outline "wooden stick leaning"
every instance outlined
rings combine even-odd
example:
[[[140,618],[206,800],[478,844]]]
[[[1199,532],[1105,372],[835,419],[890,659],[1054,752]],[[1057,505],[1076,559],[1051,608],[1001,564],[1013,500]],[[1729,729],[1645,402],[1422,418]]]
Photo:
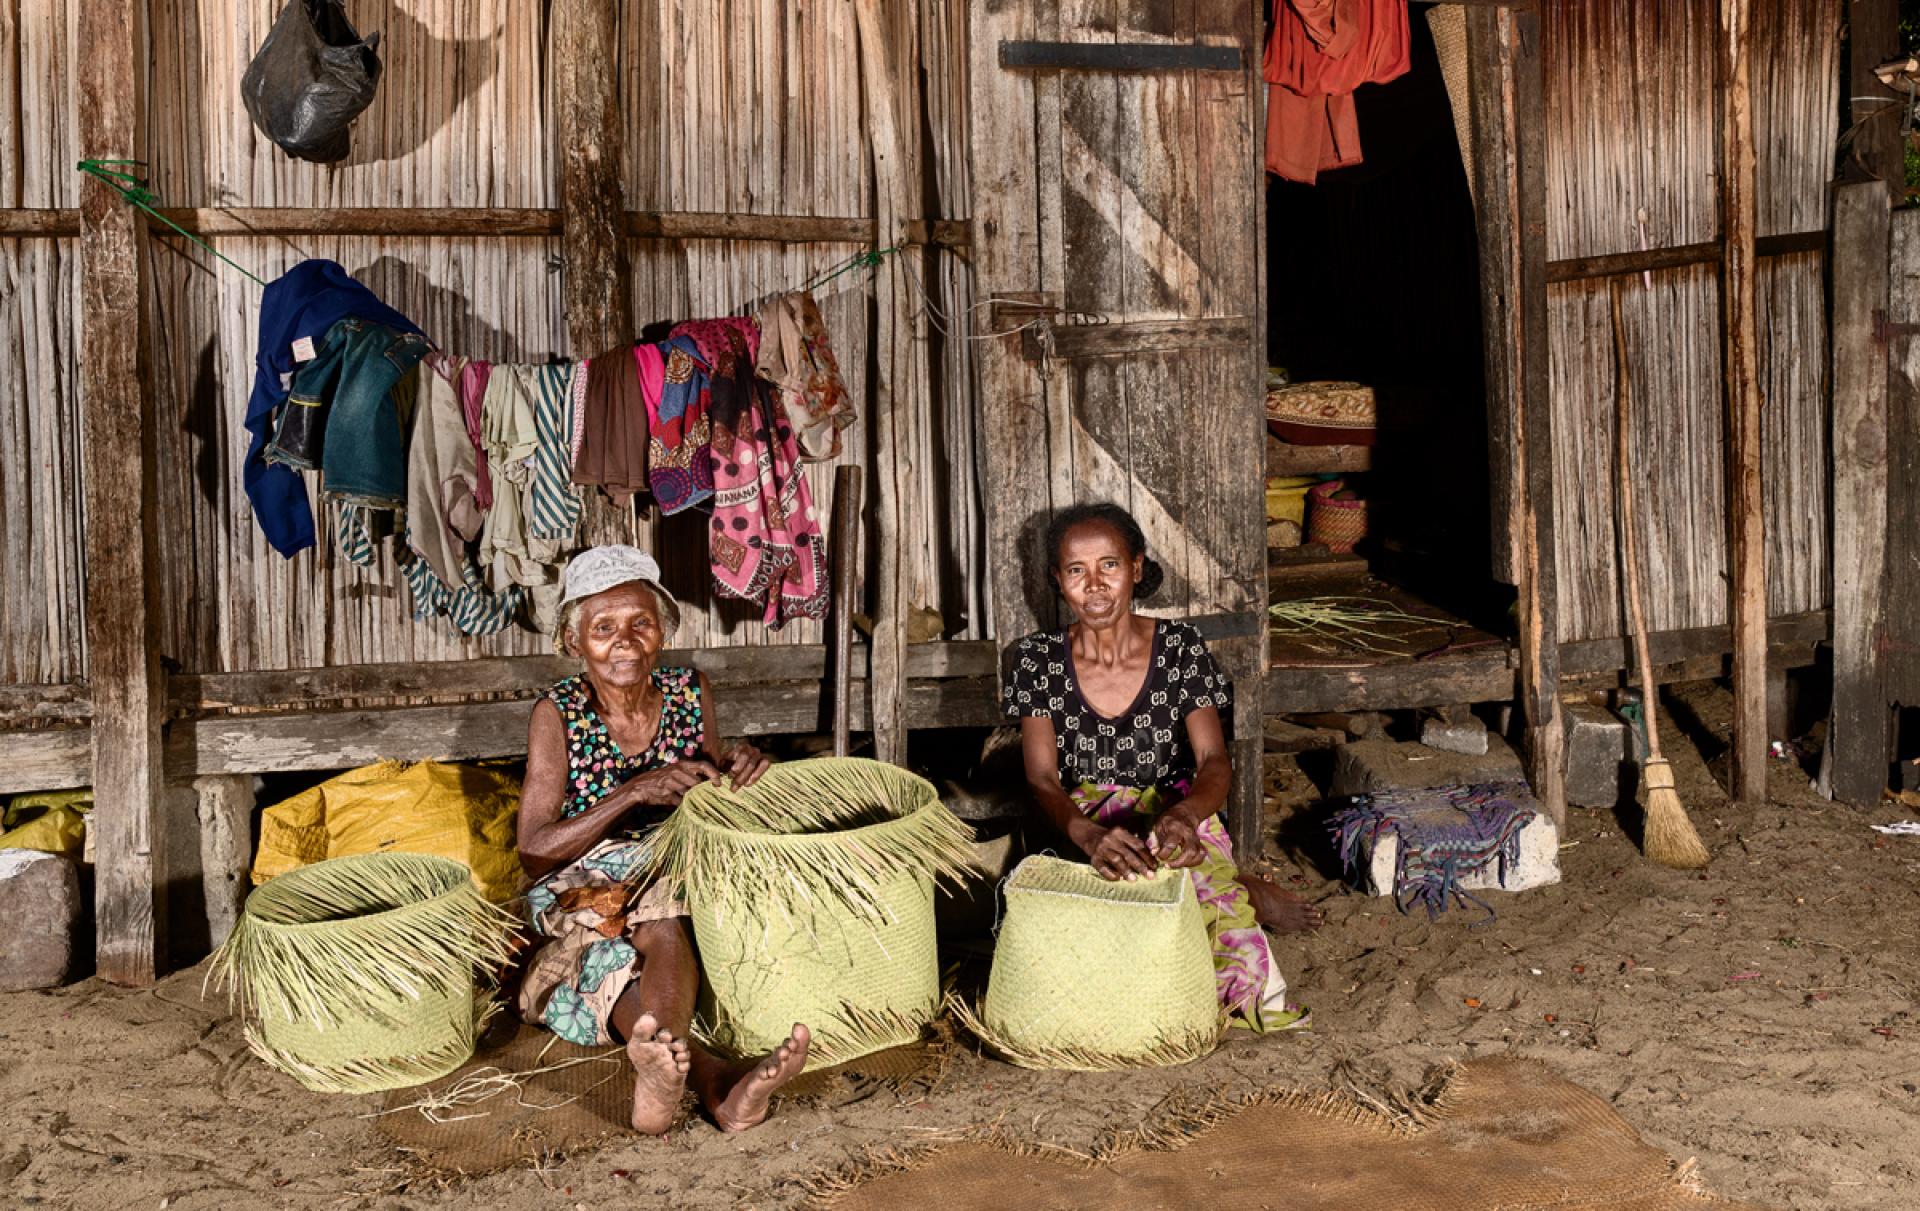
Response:
[[[1662,754],[1657,731],[1657,687],[1653,675],[1638,570],[1631,478],[1631,396],[1622,309],[1623,286],[1617,279],[1609,285],[1614,344],[1618,430],[1616,455],[1618,518],[1625,596],[1631,623],[1641,681],[1648,751],[1643,773],[1647,791],[1642,852],[1656,863],[1676,869],[1705,868],[1710,856],[1691,823],[1678,794],[1672,769]]]

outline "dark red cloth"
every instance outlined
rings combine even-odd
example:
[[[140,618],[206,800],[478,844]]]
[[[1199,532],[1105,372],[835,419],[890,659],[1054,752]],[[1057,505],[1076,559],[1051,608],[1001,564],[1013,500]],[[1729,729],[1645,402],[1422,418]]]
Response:
[[[1319,172],[1360,163],[1362,155],[1352,92],[1362,84],[1390,82],[1410,69],[1410,51],[1407,0],[1273,0],[1273,26],[1266,48],[1263,74],[1269,85],[1265,162],[1270,173],[1311,185]]]

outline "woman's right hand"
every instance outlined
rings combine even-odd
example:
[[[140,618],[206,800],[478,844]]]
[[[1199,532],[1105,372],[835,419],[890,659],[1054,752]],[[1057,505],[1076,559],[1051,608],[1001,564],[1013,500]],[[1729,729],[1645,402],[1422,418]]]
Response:
[[[1158,863],[1142,839],[1122,827],[1103,828],[1098,834],[1087,838],[1092,843],[1083,845],[1096,872],[1109,881],[1117,881],[1132,877],[1151,877]]]
[[[700,760],[682,760],[637,776],[628,781],[622,788],[630,794],[629,805],[677,807],[685,793],[700,783],[720,779],[720,771],[711,763]]]

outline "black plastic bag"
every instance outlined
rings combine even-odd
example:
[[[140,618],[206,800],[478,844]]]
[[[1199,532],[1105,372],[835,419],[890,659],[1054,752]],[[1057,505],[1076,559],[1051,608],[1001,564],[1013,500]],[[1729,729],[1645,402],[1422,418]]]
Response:
[[[338,162],[350,153],[350,124],[372,102],[381,71],[377,32],[362,40],[347,18],[343,0],[289,0],[242,78],[244,103],[256,127],[290,155],[315,162]]]

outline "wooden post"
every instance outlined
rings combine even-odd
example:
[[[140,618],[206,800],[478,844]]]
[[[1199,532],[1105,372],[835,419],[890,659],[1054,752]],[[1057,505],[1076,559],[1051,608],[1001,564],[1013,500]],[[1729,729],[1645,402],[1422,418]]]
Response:
[[[1544,86],[1538,11],[1475,6],[1468,12],[1469,66],[1476,141],[1475,196],[1481,248],[1490,441],[1495,448],[1493,466],[1511,466],[1508,538],[1514,545],[1513,570],[1518,591],[1519,689],[1526,730],[1526,765],[1534,795],[1559,825],[1565,820],[1564,724],[1560,710],[1552,474],[1552,423],[1548,363]]]
[[[1889,714],[1882,676],[1887,538],[1888,372],[1886,317],[1890,293],[1891,189],[1886,181],[1840,186],[1835,198],[1832,283],[1833,633],[1834,678],[1830,724],[1817,786],[1828,797],[1863,806],[1877,804],[1887,783]]]
[[[602,0],[557,0],[552,11],[557,120],[556,141],[561,155],[559,189],[564,264],[563,284],[569,342],[575,358],[591,358],[614,344],[634,339],[621,177],[622,139],[616,102],[618,47],[615,6]]]
[[[1900,0],[1848,0],[1846,11],[1849,62],[1848,81],[1849,112],[1852,129],[1850,145],[1852,176],[1904,183],[1903,111],[1907,98],[1883,85],[1873,71],[1877,66],[1900,55]]]
[[[200,834],[199,849],[210,945],[216,948],[223,944],[237,923],[249,889],[248,873],[251,863],[251,817],[255,802],[252,775],[208,775],[193,780]]]
[[[878,582],[874,598],[868,704],[877,759],[904,765],[908,738],[905,724],[907,615],[910,604],[906,552],[908,482],[904,391],[912,381],[912,298],[899,263],[900,252],[875,270],[875,367],[872,416]],[[876,234],[886,247],[899,247],[905,235],[904,219],[915,205],[896,106],[897,85],[881,0],[857,0],[855,7],[874,176]]]
[[[1920,264],[1920,210],[1902,209],[1893,214],[1891,265],[1898,268],[1893,274],[1890,299],[1888,431],[1888,517],[1911,519],[1920,516],[1920,422],[1920,342],[1913,326],[1920,321],[1920,282],[1911,268]],[[1920,594],[1911,590],[1920,583],[1920,526],[1890,525],[1886,584],[1906,586],[1908,591],[1888,593],[1885,609],[1886,644],[1883,671],[1886,699],[1906,707],[1920,706]],[[1896,742],[1910,743],[1912,737],[1896,736]]]
[[[161,726],[165,696],[157,649],[159,603],[156,598],[153,470],[147,456],[152,447],[152,422],[141,362],[145,349],[145,231],[137,211],[108,186],[89,177],[82,186],[80,235],[82,448],[85,510],[86,606],[84,615],[92,705],[96,921],[98,974],[115,983],[144,985],[156,978],[162,915],[154,858],[153,823],[163,796]],[[144,124],[140,90],[146,64],[143,3],[132,0],[94,0],[80,9],[80,146],[88,159],[140,159]]]
[[[832,663],[834,684],[832,714],[835,756],[849,756],[851,743],[852,620],[858,600],[858,548],[861,525],[861,483],[859,467],[843,466],[836,469],[831,517],[833,586]]]
[[[1730,792],[1735,800],[1752,806],[1766,801],[1768,736],[1766,704],[1767,592],[1762,484],[1762,400],[1758,374],[1756,278],[1757,188],[1751,77],[1750,0],[1722,0],[1720,46],[1722,303],[1724,381],[1727,400],[1727,498],[1731,515],[1733,743]]]

